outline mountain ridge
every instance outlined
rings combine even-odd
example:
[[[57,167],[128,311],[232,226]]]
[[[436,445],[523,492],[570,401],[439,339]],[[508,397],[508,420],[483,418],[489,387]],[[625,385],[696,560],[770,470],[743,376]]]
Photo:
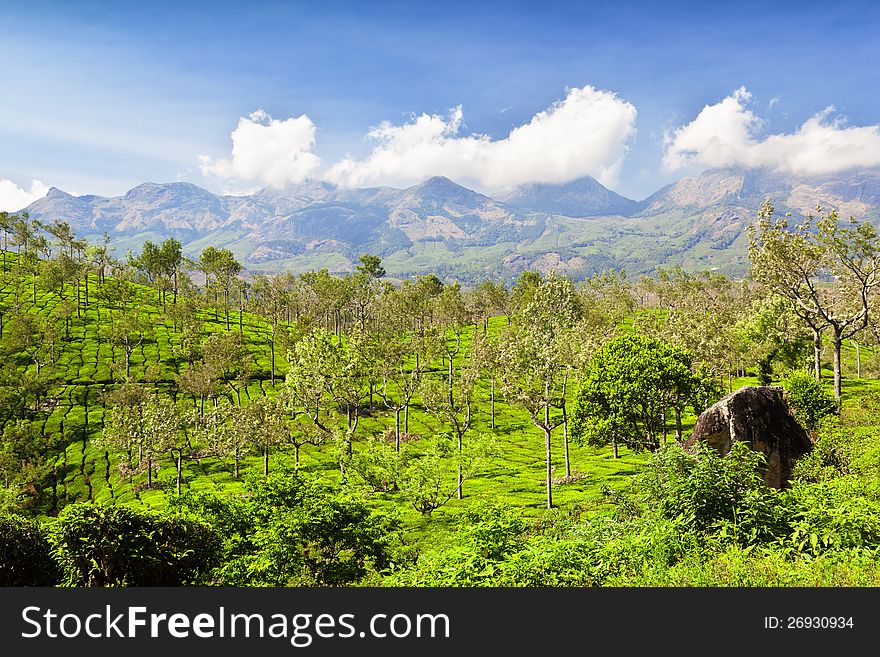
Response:
[[[880,169],[855,170],[843,174],[808,177],[787,175],[763,169],[719,168],[681,179],[638,201],[614,193],[589,176],[558,185],[532,183],[492,197],[470,189],[440,175],[406,188],[346,188],[314,179],[279,189],[268,187],[246,196],[219,195],[189,182],[141,183],[120,197],[74,196],[55,187],[24,210],[40,221],[65,220],[82,236],[93,240],[107,232],[118,251],[138,250],[144,241],[173,236],[181,240],[186,254],[194,256],[207,245],[229,247],[250,271],[301,271],[325,267],[335,272],[350,271],[361,252],[374,252],[382,257],[390,274],[401,276],[432,272],[468,281],[492,275],[510,280],[525,268],[562,271],[577,278],[610,268],[649,273],[658,265],[678,264],[692,269],[713,267],[737,275],[747,270],[745,231],[765,198],[771,197],[778,211],[804,215],[819,205],[874,222],[880,219]]]

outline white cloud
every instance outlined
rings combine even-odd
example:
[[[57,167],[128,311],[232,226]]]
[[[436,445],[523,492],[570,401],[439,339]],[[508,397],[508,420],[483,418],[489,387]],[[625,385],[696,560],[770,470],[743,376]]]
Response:
[[[764,122],[748,108],[752,95],[743,87],[716,104],[705,106],[694,120],[666,135],[664,165],[673,170],[692,164],[708,167],[740,166],[753,167],[767,167],[802,175],[821,175],[862,167],[880,166],[880,126],[848,127],[842,118],[832,116],[834,108],[830,106],[807,120],[794,132],[760,136]]]
[[[322,160],[314,153],[316,126],[306,114],[281,120],[274,119],[263,110],[258,110],[245,117],[241,117],[236,128],[231,132],[232,150],[229,158],[215,160],[202,154],[197,158],[204,176],[214,176],[223,180],[246,181],[281,187],[287,184],[301,182],[319,169]]]
[[[442,175],[486,189],[496,189],[528,182],[562,183],[585,175],[592,175],[605,184],[614,184],[635,131],[636,108],[613,93],[587,86],[569,90],[565,98],[533,117],[527,124],[514,128],[506,138],[497,140],[477,134],[459,136],[463,115],[461,106],[452,109],[447,117],[423,114],[402,125],[383,123],[369,132],[367,136],[378,144],[365,159],[345,158],[328,169],[325,175],[331,181],[351,186],[364,186],[380,184],[403,186],[419,182],[429,176]]]
[[[38,180],[32,180],[30,191],[20,187],[12,181],[4,179],[0,181],[0,211],[14,212],[23,209],[35,201],[45,196],[50,191],[48,187]]]

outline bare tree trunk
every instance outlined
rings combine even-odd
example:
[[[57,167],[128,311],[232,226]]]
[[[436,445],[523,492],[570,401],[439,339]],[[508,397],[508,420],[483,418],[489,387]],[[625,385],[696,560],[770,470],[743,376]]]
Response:
[[[495,377],[493,376],[491,380],[491,428],[494,429],[496,428],[495,419]]]
[[[267,442],[263,449],[263,461],[264,477],[268,478],[269,460],[269,447]]]
[[[676,441],[681,444],[683,437],[681,413],[681,408],[675,408],[676,435]]]
[[[834,327],[833,331],[834,365],[834,397],[839,409],[841,398],[841,382],[842,378],[841,363],[842,340],[840,330]]]
[[[567,425],[567,406],[565,397],[567,386],[567,379],[568,375],[567,374],[563,376],[563,381],[560,405],[561,407],[563,422],[563,433],[564,455],[566,477],[570,479],[571,475],[570,458]]]
[[[551,432],[549,426],[549,405],[545,407],[545,416],[547,424],[544,426],[546,461],[546,489],[547,509],[553,509],[552,490],[552,470],[551,447]]]
[[[275,334],[276,328],[274,324],[273,324],[271,337],[270,342],[271,369],[271,384],[274,388],[275,382]]]
[[[457,431],[458,447],[457,482],[457,499],[463,499],[463,484],[462,461],[462,436],[461,431]]]
[[[813,328],[814,362],[814,369],[816,380],[821,382],[821,330]]]
[[[399,453],[400,451],[400,413],[401,409],[398,405],[395,409],[395,444],[396,452]]]
[[[861,380],[861,366],[860,351],[860,347],[859,343],[851,339],[851,342],[855,349],[856,355],[857,379]]]
[[[177,496],[179,497],[181,493],[182,464],[182,452],[178,451],[177,455],[176,464],[177,469],[176,488]]]

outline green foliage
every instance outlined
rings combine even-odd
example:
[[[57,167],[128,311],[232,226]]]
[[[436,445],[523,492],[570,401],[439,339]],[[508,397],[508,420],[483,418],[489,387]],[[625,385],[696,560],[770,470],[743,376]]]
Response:
[[[521,535],[525,531],[526,525],[520,513],[506,504],[498,501],[481,501],[468,508],[462,515],[460,534],[462,538],[489,559],[498,559],[512,551]]]
[[[56,565],[52,557],[50,544],[39,524],[31,519],[13,515],[0,515],[0,586],[50,586],[57,583],[58,574]]]
[[[783,380],[783,386],[787,394],[789,404],[796,419],[806,428],[810,430],[815,429],[821,419],[836,412],[836,405],[833,398],[815,377],[815,376],[804,370],[794,370]]]
[[[167,516],[126,508],[83,503],[67,506],[51,526],[49,535],[55,557],[63,574],[63,583],[68,586],[176,586],[209,582],[209,574],[215,566],[220,552],[220,536],[206,524],[184,516]]]
[[[663,425],[666,408],[680,414],[687,404],[703,405],[710,389],[705,372],[693,372],[690,355],[685,351],[669,345],[657,339],[638,335],[623,335],[609,341],[593,355],[577,395],[571,430],[574,438],[595,445],[603,445],[612,442],[626,442],[635,447],[656,448]]]
[[[841,426],[840,420],[831,414],[821,420],[815,428],[816,438],[811,452],[797,461],[793,470],[792,477],[795,482],[816,483],[853,473],[855,469],[853,460],[858,452],[857,442],[869,440],[867,436],[859,436],[855,430]]]
[[[366,441],[363,447],[355,452],[349,464],[350,469],[372,492],[389,492],[397,490],[403,469],[408,459],[409,451],[405,448],[400,451],[381,437],[372,437]]]
[[[654,503],[660,516],[679,523],[685,530],[704,534],[717,532],[722,536],[745,544],[773,538],[785,527],[785,510],[776,491],[766,486],[760,474],[766,462],[762,454],[751,449],[746,442],[733,442],[730,452],[723,457],[714,449],[701,443],[697,444],[695,453],[689,453],[679,446],[671,446],[654,454],[646,470],[640,478],[640,485],[649,503]]]
[[[0,369],[0,475],[10,483],[0,493],[0,506],[51,514],[81,499],[120,509],[165,509],[147,519],[88,517],[69,531],[85,540],[66,553],[65,580],[115,584],[159,581],[239,585],[412,585],[589,586],[607,585],[732,582],[877,583],[875,506],[880,482],[880,441],[875,437],[878,408],[867,403],[877,382],[848,380],[844,389],[845,414],[820,421],[815,452],[801,460],[793,489],[783,495],[761,487],[746,463],[709,454],[700,462],[669,463],[655,488],[626,492],[650,456],[635,451],[658,446],[660,433],[674,422],[686,432],[698,412],[717,397],[731,369],[763,362],[777,368],[803,365],[805,325],[777,299],[755,305],[755,286],[711,273],[659,272],[660,281],[632,283],[613,271],[580,288],[564,277],[526,273],[511,293],[490,281],[473,290],[430,276],[389,283],[377,256],[366,256],[352,275],[256,276],[251,285],[237,277],[238,266],[231,253],[205,249],[206,287],[193,287],[177,243],[146,246],[134,273],[96,246],[71,269],[71,255],[42,262],[32,241],[22,254],[3,253],[7,269],[0,281],[3,365]],[[642,332],[674,345],[634,360],[632,385],[651,384],[626,415],[594,411],[590,445],[568,441],[578,484],[558,487],[558,509],[541,516],[537,504],[542,478],[550,482],[562,462],[561,437],[552,433],[567,413],[571,428],[576,389],[588,359],[612,336]],[[187,566],[189,538],[178,536],[188,521],[208,533],[216,554],[210,564]],[[464,479],[474,476],[463,499],[455,499],[460,463]],[[606,458],[608,438],[625,450],[615,461]],[[313,445],[297,457],[302,470],[286,469],[295,458],[290,447]],[[553,452],[529,434],[542,428]],[[77,305],[72,285],[90,288]],[[866,338],[861,351],[869,363],[873,348]],[[235,327],[228,324],[230,306],[239,311]],[[178,473],[179,501],[169,490]],[[387,441],[400,431],[400,451]],[[273,475],[254,478],[271,462]],[[459,454],[458,430],[468,430]],[[64,242],[63,225],[51,233]]]
[[[808,552],[814,554],[831,549],[865,548],[876,550],[880,547],[880,505],[875,491],[871,490],[862,479],[852,476],[843,476],[821,482],[794,486],[788,493],[791,510],[791,534],[783,541],[785,545],[799,552]]]
[[[205,496],[182,496],[176,507],[197,515],[225,537],[224,558],[215,575],[220,584],[239,586],[284,586],[299,585],[338,586],[356,583],[371,573],[380,572],[391,565],[399,540],[399,521],[387,514],[374,512],[356,495],[328,490],[314,482],[306,480],[295,470],[288,470],[248,482],[249,496],[239,501],[220,500]]]
[[[458,486],[457,472],[460,465],[463,482],[475,475],[487,457],[493,452],[496,442],[492,436],[487,434],[476,436],[464,443],[462,451],[458,452],[455,442],[450,435],[442,433],[423,440],[423,452],[418,456],[407,460],[399,478],[399,486],[404,498],[419,512],[426,515],[443,506],[455,496]]]

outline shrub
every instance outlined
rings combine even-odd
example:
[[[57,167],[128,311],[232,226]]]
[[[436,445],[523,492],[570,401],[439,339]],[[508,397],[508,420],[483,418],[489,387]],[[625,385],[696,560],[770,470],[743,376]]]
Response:
[[[811,430],[815,429],[821,419],[836,412],[836,407],[833,397],[815,378],[812,374],[803,370],[794,370],[783,381],[783,386],[787,394],[789,404],[795,417],[806,429]]]
[[[63,583],[70,586],[175,586],[204,583],[215,565],[220,551],[220,539],[216,532],[202,522],[182,516],[162,516],[125,507],[105,506],[89,503],[80,503],[67,506],[52,525],[49,538],[54,548],[54,554],[63,574]]]
[[[500,558],[511,551],[517,544],[517,540],[525,529],[525,524],[519,512],[508,505],[500,502],[491,501],[478,503],[470,507],[464,512],[459,531],[461,539],[489,558],[496,559]]]
[[[790,499],[793,512],[791,533],[786,543],[796,551],[816,554],[827,549],[869,548],[874,549],[880,547],[880,508],[862,480],[854,476],[844,476],[818,483],[795,485],[787,494]]]
[[[399,520],[386,514],[371,511],[362,498],[353,494],[335,493],[303,478],[297,470],[272,473],[267,479],[260,478],[248,481],[249,498],[239,501],[218,500],[206,495],[184,498],[182,507],[197,513],[225,535],[224,560],[217,572],[217,578],[223,584],[239,586],[279,586],[302,585],[337,586],[355,583],[390,566],[396,556]]]
[[[380,438],[373,437],[366,441],[363,448],[354,453],[349,466],[352,472],[374,492],[386,492],[398,490],[398,483],[406,458],[406,451],[397,452],[395,446]]]
[[[853,461],[857,451],[858,437],[853,429],[842,427],[839,419],[833,416],[827,416],[818,422],[816,429],[816,436],[812,451],[798,460],[795,464],[792,474],[792,480],[800,482],[821,482],[854,472]]]
[[[722,457],[715,449],[699,442],[693,455],[676,444],[661,450],[652,456],[646,471],[638,482],[649,502],[653,501],[660,516],[676,521],[686,530],[705,534],[722,531],[734,540],[747,543],[774,537],[784,530],[784,510],[778,493],[764,484],[761,474],[765,461],[763,454],[752,450],[746,442],[733,442],[730,452]]]
[[[51,555],[51,547],[41,528],[35,521],[14,515],[0,515],[0,586],[50,586],[56,584],[58,576],[57,569]]]

